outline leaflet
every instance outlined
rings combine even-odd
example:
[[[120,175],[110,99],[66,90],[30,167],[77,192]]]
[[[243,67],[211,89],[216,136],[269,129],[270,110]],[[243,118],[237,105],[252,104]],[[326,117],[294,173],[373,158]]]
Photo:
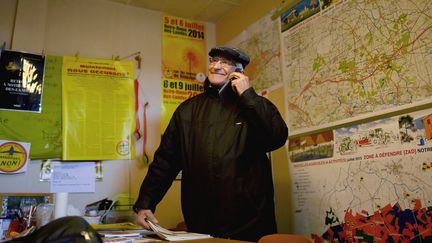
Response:
[[[168,241],[172,241],[191,240],[196,239],[213,238],[212,236],[205,234],[196,233],[181,231],[172,231],[164,228],[159,225],[152,222],[146,218],[145,220],[149,225],[152,230],[161,238]]]

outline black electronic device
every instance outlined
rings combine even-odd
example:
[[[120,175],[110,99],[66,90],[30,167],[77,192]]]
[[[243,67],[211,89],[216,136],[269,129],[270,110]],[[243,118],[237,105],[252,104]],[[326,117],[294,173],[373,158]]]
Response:
[[[109,209],[111,205],[113,202],[112,200],[108,200],[107,198],[100,200],[96,202],[86,205],[85,209],[86,211],[97,210],[95,211],[105,210]]]
[[[219,94],[223,92],[223,90],[227,87],[232,87],[231,85],[231,81],[236,79],[236,77],[233,77],[229,79],[229,81],[224,84],[219,91]],[[243,65],[241,63],[237,63],[236,66],[236,70],[235,68],[234,72],[238,72],[242,73],[244,72]]]
[[[243,65],[241,63],[237,63],[236,66],[234,73],[235,72],[243,73],[244,71]],[[231,81],[235,79],[236,78],[234,77],[229,80]]]

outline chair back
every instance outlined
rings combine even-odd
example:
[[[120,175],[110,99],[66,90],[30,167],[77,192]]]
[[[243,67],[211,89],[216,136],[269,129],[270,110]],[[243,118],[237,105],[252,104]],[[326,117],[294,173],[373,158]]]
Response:
[[[286,234],[273,234],[264,236],[260,239],[259,239],[258,243],[309,243],[313,242],[306,237],[302,235]]]

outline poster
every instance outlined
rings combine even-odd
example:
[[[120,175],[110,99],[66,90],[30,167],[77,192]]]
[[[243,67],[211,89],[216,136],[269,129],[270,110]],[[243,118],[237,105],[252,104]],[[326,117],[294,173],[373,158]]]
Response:
[[[133,63],[128,61],[119,61],[103,59],[64,57],[62,71],[62,102],[63,160],[127,160],[135,158],[135,150],[134,139],[132,135],[135,129],[135,111]]]
[[[17,112],[13,110],[0,110],[0,139],[18,141],[25,141],[32,144],[31,148],[30,159],[38,159],[61,158],[62,145],[61,136],[62,132],[61,117],[61,81],[62,57],[58,56],[46,56],[44,84],[42,99],[42,107],[41,112]]]
[[[206,77],[207,61],[207,57],[205,45],[205,40],[206,36],[204,23],[172,16],[163,16],[162,47],[162,80],[161,84],[162,100],[161,125],[161,133],[163,133],[173,113],[179,104],[188,98],[195,96],[203,91],[203,83]]]
[[[294,211],[295,233],[309,235],[317,242],[329,241],[344,242],[420,242],[425,242],[432,237],[432,171],[432,108],[415,112],[402,114],[365,123],[348,126],[289,139],[289,162],[293,182],[292,186]]]
[[[0,109],[21,111],[40,112],[41,110],[44,70],[44,64],[45,58],[41,55],[5,50],[0,53]]]

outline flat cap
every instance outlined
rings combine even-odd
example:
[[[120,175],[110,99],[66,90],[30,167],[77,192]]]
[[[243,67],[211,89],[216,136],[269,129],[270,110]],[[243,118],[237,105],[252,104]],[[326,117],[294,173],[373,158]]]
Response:
[[[211,49],[209,53],[209,56],[213,57],[217,56],[221,56],[234,61],[242,64],[244,69],[248,63],[249,65],[250,60],[249,56],[244,52],[237,48],[224,46],[220,46],[222,47],[216,47]]]

